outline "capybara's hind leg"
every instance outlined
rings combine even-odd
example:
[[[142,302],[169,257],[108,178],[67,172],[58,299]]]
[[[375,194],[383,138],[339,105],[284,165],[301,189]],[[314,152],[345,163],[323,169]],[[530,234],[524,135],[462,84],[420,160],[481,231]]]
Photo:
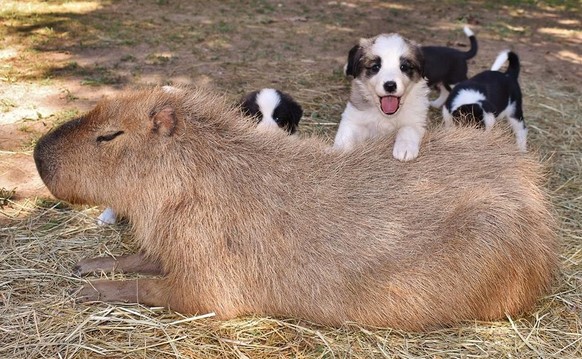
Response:
[[[150,306],[168,306],[169,292],[166,279],[137,279],[135,280],[124,280],[120,281],[114,280],[101,280],[91,281],[82,287],[76,296],[78,302],[89,302],[94,301],[113,302],[138,303]]]
[[[163,274],[160,264],[147,258],[142,252],[136,254],[119,256],[115,258],[109,257],[105,257],[85,258],[79,261],[73,269],[75,275],[80,276],[102,271],[104,272],[119,271],[126,273],[136,273],[154,275]]]

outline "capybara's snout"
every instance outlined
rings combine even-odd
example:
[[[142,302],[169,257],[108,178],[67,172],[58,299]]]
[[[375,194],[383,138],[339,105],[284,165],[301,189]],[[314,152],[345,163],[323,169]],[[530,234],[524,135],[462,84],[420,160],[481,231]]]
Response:
[[[49,157],[51,151],[49,150],[50,144],[50,140],[51,132],[42,137],[37,143],[34,149],[33,156],[37,170],[44,183],[48,185],[48,178],[50,173],[52,172],[50,163],[51,161]]]
[[[41,178],[50,191],[56,196],[59,197],[56,192],[62,192],[61,189],[67,187],[65,183],[60,183],[59,179],[63,175],[58,172],[62,170],[61,163],[68,163],[67,167],[77,162],[75,158],[75,153],[80,151],[83,152],[79,143],[74,141],[80,137],[78,131],[80,119],[76,119],[65,123],[41,137],[34,148],[33,155],[37,170]]]

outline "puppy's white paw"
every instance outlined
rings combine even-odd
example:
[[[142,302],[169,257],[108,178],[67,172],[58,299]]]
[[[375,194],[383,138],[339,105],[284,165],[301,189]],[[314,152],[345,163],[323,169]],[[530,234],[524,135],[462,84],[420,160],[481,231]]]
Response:
[[[417,142],[413,141],[399,140],[397,139],[394,145],[393,154],[394,158],[401,161],[409,161],[414,159],[418,156],[419,150],[419,145]]]
[[[116,215],[112,208],[107,207],[102,213],[101,213],[97,220],[97,224],[102,226],[104,225],[108,225],[115,224],[116,220]]]

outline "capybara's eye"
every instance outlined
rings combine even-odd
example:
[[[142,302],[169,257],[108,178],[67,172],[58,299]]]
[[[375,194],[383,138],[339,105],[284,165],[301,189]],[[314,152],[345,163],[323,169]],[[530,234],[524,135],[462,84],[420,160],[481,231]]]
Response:
[[[98,142],[110,141],[122,134],[125,132],[123,131],[118,131],[110,134],[98,136],[96,140]]]

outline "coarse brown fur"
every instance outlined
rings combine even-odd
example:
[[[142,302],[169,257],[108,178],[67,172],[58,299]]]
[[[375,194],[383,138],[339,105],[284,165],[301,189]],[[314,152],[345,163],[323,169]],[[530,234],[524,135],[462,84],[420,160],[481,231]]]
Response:
[[[552,211],[541,185],[543,179],[542,166],[528,154],[520,154],[505,135],[464,128],[427,133],[418,159],[407,164],[392,158],[390,140],[370,140],[348,152],[332,151],[320,140],[291,138],[280,130],[258,135],[250,121],[241,121],[241,112],[221,99],[197,90],[167,93],[159,89],[145,89],[100,102],[94,110],[42,137],[34,151],[41,176],[54,196],[71,202],[112,205],[132,223],[138,245],[152,261],[159,261],[164,278],[127,281],[94,281],[81,291],[89,299],[137,301],[153,305],[164,305],[184,313],[215,312],[220,319],[249,314],[301,317],[321,324],[340,325],[346,321],[411,330],[424,330],[468,320],[493,320],[524,313],[548,290],[557,264],[557,240]]]

